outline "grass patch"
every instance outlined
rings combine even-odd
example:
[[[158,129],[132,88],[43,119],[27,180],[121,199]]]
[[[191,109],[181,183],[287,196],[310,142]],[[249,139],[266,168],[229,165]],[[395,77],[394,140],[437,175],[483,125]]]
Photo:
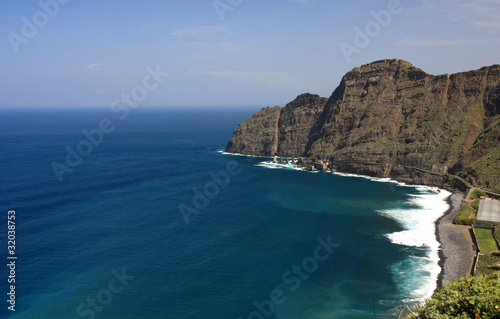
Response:
[[[454,223],[458,225],[471,225],[475,223],[477,211],[466,202],[463,202],[460,213],[454,218]]]
[[[476,237],[480,248],[481,252],[486,254],[494,252],[498,250],[497,246],[492,234],[492,230],[488,229],[475,228]]]
[[[492,255],[483,255],[479,256],[479,258],[476,269],[475,275],[491,275],[499,272],[498,270],[488,267],[491,267],[500,263],[500,256],[491,254]]]
[[[485,192],[481,190],[477,190],[477,189],[473,191],[470,197],[471,200],[479,199],[481,196],[488,197],[488,194]]]
[[[478,211],[480,202],[479,198],[478,200],[474,200],[473,202],[471,202],[472,209],[473,208],[477,211]]]

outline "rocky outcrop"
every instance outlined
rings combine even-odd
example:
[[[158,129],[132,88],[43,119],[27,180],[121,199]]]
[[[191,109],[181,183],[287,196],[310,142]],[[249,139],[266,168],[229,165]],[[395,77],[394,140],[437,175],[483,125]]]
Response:
[[[226,148],[227,152],[244,154],[249,155],[269,155],[277,153],[279,132],[278,123],[280,118],[281,110],[279,106],[273,108],[269,107],[264,108],[255,114],[248,120],[240,124],[234,133]]]
[[[496,65],[469,72],[436,76],[429,74],[406,61],[394,59],[378,61],[355,68],[344,76],[340,84],[328,100],[315,95],[303,94],[284,108],[265,109],[238,127],[227,148],[228,152],[258,155],[304,156],[329,160],[337,170],[368,175],[390,177],[405,181],[460,188],[448,175],[459,175],[472,184],[491,189],[500,188],[500,66]],[[261,120],[263,112],[274,115]],[[265,126],[263,130],[258,129],[259,125]]]
[[[321,115],[328,100],[317,95],[305,94],[299,96],[293,101],[283,108],[278,124],[278,145],[277,154],[284,156],[305,156],[308,144],[310,140],[311,131]]]
[[[302,94],[283,108],[277,106],[273,108],[267,107],[258,112],[248,120],[240,124],[234,133],[226,149],[227,152],[249,155],[272,156],[278,154],[285,156],[306,156],[306,147],[310,140],[310,133],[316,122],[323,113],[325,105],[328,100],[317,95],[307,94]]]

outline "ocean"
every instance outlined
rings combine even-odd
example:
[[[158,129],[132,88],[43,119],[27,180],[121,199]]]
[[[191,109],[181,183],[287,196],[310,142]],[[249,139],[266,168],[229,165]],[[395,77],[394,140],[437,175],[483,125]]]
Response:
[[[182,110],[134,109],[124,120],[108,109],[90,109],[0,110],[0,243],[1,247],[0,294],[5,298],[0,304],[0,317],[20,319],[134,318],[163,319],[264,319],[374,318],[396,318],[402,305],[422,300],[434,291],[440,270],[434,222],[449,208],[446,200],[450,193],[430,187],[404,185],[393,181],[341,174],[304,172],[287,165],[276,167],[266,158],[229,155],[222,152],[237,125],[251,116],[257,109],[223,110]],[[15,211],[15,254],[8,255],[8,221],[9,211]],[[11,256],[15,256],[14,283],[8,283],[12,271]]]

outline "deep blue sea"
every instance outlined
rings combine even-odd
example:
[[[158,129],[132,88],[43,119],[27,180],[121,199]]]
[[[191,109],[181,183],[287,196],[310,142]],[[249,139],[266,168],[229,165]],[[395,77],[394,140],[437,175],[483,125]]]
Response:
[[[425,187],[411,187],[388,181],[326,173],[311,173],[269,164],[270,159],[229,155],[221,153],[237,125],[251,116],[257,109],[233,110],[159,110],[135,109],[124,120],[107,108],[83,110],[0,110],[0,296],[0,318],[31,319],[76,319],[80,318],[153,319],[277,319],[370,318],[396,318],[401,304],[422,299],[434,291],[439,270],[434,222],[448,207],[445,200],[449,193]],[[15,210],[15,312],[8,310],[10,297],[7,220],[9,210]]]

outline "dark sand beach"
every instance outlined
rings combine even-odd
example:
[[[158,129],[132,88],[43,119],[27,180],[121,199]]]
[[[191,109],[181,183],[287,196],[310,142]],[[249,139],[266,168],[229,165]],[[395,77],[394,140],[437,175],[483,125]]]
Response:
[[[438,282],[438,287],[448,283],[452,280],[456,280],[461,277],[467,276],[470,272],[473,259],[475,254],[472,241],[468,227],[453,225],[453,218],[459,213],[461,204],[463,199],[463,195],[459,193],[454,193],[449,197],[448,201],[450,205],[450,209],[437,221],[436,226],[437,239],[441,244],[441,248],[439,252],[440,260],[439,264],[442,269]]]

